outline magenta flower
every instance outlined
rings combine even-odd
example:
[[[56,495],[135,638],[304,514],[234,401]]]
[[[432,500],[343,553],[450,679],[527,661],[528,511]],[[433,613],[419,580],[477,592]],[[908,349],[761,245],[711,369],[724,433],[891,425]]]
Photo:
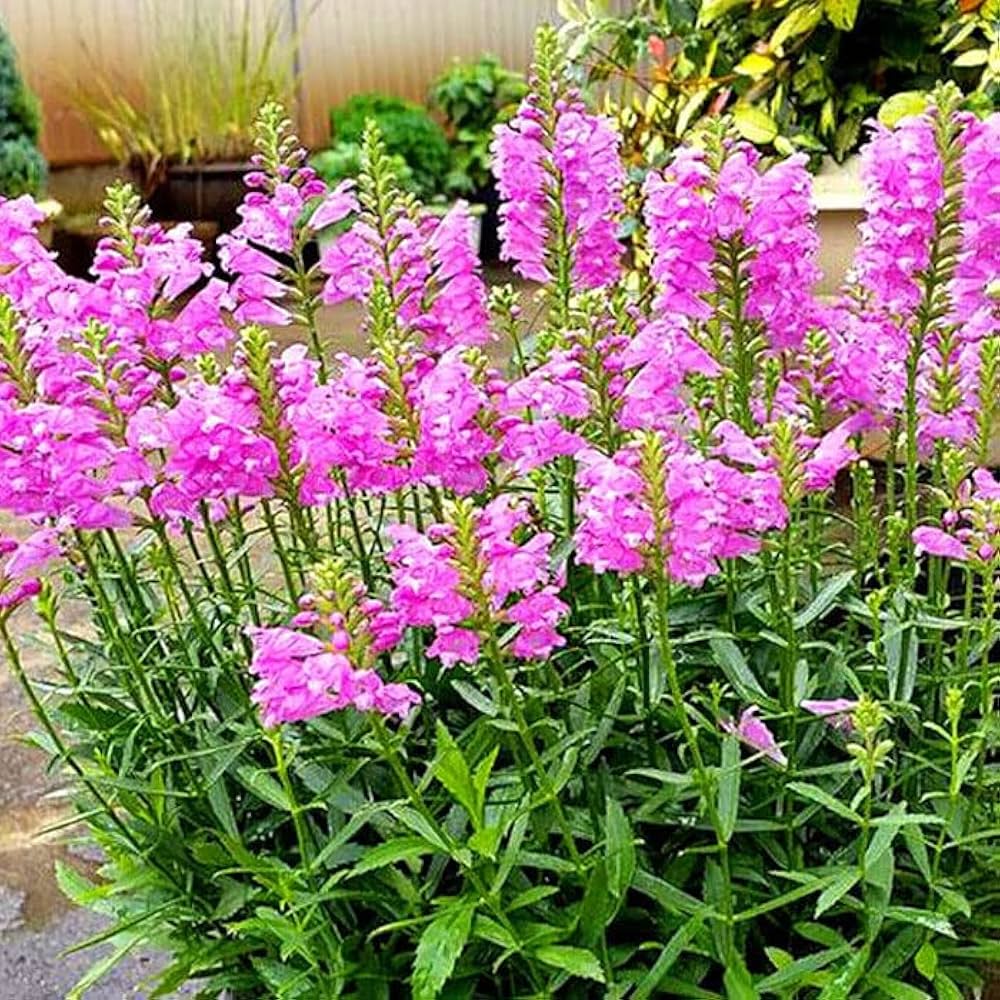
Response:
[[[765,723],[757,717],[761,710],[757,705],[751,705],[743,711],[738,723],[731,720],[722,720],[721,725],[724,730],[734,735],[747,746],[763,755],[781,767],[786,767],[788,763],[787,757],[780,748],[773,734]]]
[[[784,526],[787,517],[778,477],[768,469],[739,470],[716,459],[706,458],[678,440],[668,443],[665,500],[667,520],[662,540],[666,568],[673,579],[697,587],[720,570],[720,561],[759,551],[763,532]],[[655,532],[645,484],[638,470],[638,455],[631,447],[609,458],[592,451],[579,455],[580,521],[576,537],[578,559],[600,572],[614,570],[625,573],[640,571],[646,566]]]
[[[618,276],[622,247],[617,238],[617,220],[623,209],[621,194],[626,175],[618,151],[619,137],[611,120],[588,113],[578,100],[560,101],[553,136],[547,137],[540,112],[528,96],[510,123],[496,127],[492,148],[493,168],[503,203],[500,212],[501,258],[514,262],[514,270],[529,280],[546,281],[549,277],[546,261],[550,244],[558,234],[549,231],[552,218],[553,176],[559,177],[559,193],[572,255],[572,276],[576,287],[593,288],[608,284]]]
[[[261,707],[264,725],[271,726],[306,720],[330,712],[352,707],[359,711],[375,711],[383,715],[404,718],[421,699],[417,692],[402,684],[386,684],[373,669],[356,668],[349,658],[350,637],[335,628],[326,644],[315,636],[283,627],[247,629],[254,646],[250,669],[258,678],[250,698]]]
[[[21,542],[0,534],[0,558],[7,556],[6,562],[0,567],[0,613],[8,612],[39,594],[41,590],[41,582],[34,574],[43,569],[62,554],[57,528],[49,527],[37,530]]]
[[[704,295],[713,289],[712,264],[715,257],[714,241],[715,231],[710,208],[705,192],[711,173],[701,150],[681,146],[663,177],[653,171],[648,175],[644,187],[645,200],[644,213],[653,257],[651,273],[659,291],[652,307],[659,313],[692,319],[705,319],[712,313]]]
[[[967,561],[968,555],[965,545],[954,536],[939,528],[932,526],[919,526],[913,532],[912,539],[918,553],[925,553],[936,556],[962,561]]]
[[[481,419],[488,402],[485,392],[476,382],[474,370],[463,360],[461,348],[452,348],[440,357],[431,369],[425,373],[414,390],[414,408],[419,417],[420,433],[413,459],[413,476],[423,482],[450,489],[459,494],[467,494],[483,489],[487,480],[484,461],[494,448],[493,438],[484,428]]]
[[[893,130],[877,124],[874,129],[873,138],[862,150],[862,173],[866,194],[866,219],[861,225],[861,242],[848,280],[877,308],[897,317],[908,317],[920,298],[919,274],[929,263],[931,241],[935,232],[936,214],[944,198],[942,163],[934,135],[934,123],[929,114],[905,118]]]
[[[832,727],[840,732],[847,733],[852,732],[854,727],[852,715],[858,704],[856,700],[840,698],[828,700],[803,700],[800,704],[803,709],[821,718]]]
[[[522,659],[545,659],[554,649],[564,646],[566,641],[558,632],[555,627],[562,618],[569,613],[569,607],[557,597],[554,588],[547,588],[542,591],[531,594],[511,606],[504,614],[508,620],[521,626],[512,648],[514,655]]]

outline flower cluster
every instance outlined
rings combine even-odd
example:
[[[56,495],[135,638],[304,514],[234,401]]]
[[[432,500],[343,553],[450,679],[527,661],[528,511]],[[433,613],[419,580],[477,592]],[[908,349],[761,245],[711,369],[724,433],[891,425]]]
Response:
[[[623,209],[621,194],[626,177],[618,151],[619,137],[610,119],[588,113],[583,103],[570,94],[556,98],[550,114],[538,92],[527,96],[510,122],[497,127],[492,147],[497,187],[504,201],[501,210],[501,254],[523,277],[544,282],[551,278],[549,266],[553,245],[562,240],[570,249],[573,281],[578,288],[594,288],[609,284],[618,276],[622,248],[617,238],[617,220]]]
[[[722,280],[747,282],[746,317],[761,322],[773,349],[799,348],[807,331],[821,319],[812,291],[820,275],[816,261],[819,245],[814,224],[810,181],[804,157],[796,156],[761,170],[758,154],[746,142],[720,146],[721,165],[713,170],[707,150],[680,148],[664,174],[651,173],[644,184],[645,216],[653,258],[650,271],[658,289],[653,308],[689,325],[712,316],[711,297]]]
[[[787,516],[779,477],[766,468],[745,471],[713,458],[707,458],[677,441],[666,439],[663,477],[650,477],[638,448],[628,447],[610,457],[591,450],[580,455],[580,526],[576,540],[579,559],[599,572],[635,573],[649,566],[657,545],[672,579],[697,587],[720,570],[720,562],[758,551],[765,532],[784,526]]]
[[[317,592],[305,595],[299,601],[300,610],[293,620],[293,627],[250,627],[248,631],[254,650],[249,669],[258,677],[251,697],[261,708],[265,726],[301,721],[351,706],[361,712],[373,711],[383,715],[405,718],[421,698],[415,690],[401,683],[386,683],[373,668],[374,658],[398,645],[402,633],[399,616],[386,610],[380,602],[369,597],[363,584],[345,573],[342,565],[333,560],[317,569]]]
[[[530,532],[532,518],[526,506],[503,494],[483,508],[469,525],[467,508],[458,508],[459,524],[435,524],[425,534],[407,525],[396,525],[390,530],[394,544],[387,556],[395,585],[391,601],[405,625],[435,628],[435,639],[426,651],[449,667],[458,662],[475,663],[479,656],[482,636],[504,621],[520,626],[510,650],[521,659],[543,658],[565,641],[554,628],[569,609],[558,596],[558,582],[550,566],[551,533]],[[461,515],[466,517],[464,532]]]
[[[918,551],[962,562],[970,562],[982,566],[995,567],[1000,553],[1000,483],[990,470],[979,468],[960,484],[952,504],[944,513],[940,525],[921,525],[913,531],[913,541]]]

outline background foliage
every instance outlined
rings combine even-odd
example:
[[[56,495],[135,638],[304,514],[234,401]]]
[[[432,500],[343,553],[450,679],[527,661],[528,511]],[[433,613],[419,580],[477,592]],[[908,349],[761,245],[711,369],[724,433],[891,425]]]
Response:
[[[46,172],[46,164],[37,146],[40,127],[40,117],[37,102],[24,83],[18,69],[15,50],[4,26],[0,22],[0,194],[11,197],[27,194],[37,194],[43,185]]]

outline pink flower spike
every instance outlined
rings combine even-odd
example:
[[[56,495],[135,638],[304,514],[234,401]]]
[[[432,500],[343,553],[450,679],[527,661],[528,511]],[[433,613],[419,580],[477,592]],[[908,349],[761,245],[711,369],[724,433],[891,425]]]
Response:
[[[721,724],[724,730],[734,735],[742,742],[782,767],[787,766],[787,758],[778,745],[774,736],[766,724],[757,717],[760,711],[759,706],[751,705],[742,714],[738,724],[730,720],[723,720]]]

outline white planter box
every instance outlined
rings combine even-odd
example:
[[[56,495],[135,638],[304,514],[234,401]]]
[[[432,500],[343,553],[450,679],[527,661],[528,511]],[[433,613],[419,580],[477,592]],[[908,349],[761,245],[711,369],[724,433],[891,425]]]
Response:
[[[858,226],[863,218],[863,193],[860,177],[860,158],[852,157],[843,164],[837,164],[831,160],[823,166],[814,181],[814,197],[818,210],[817,221],[820,240],[819,263],[824,275],[817,290],[823,295],[834,295],[840,289],[858,244]]]

